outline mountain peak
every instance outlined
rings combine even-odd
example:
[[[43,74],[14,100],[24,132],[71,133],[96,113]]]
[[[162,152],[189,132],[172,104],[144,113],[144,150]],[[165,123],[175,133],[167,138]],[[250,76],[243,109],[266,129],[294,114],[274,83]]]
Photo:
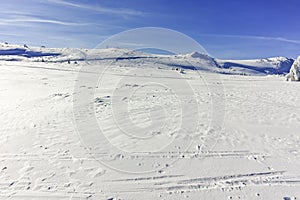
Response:
[[[196,51],[194,52],[193,52],[189,54],[188,55],[193,58],[209,58],[209,56],[205,54],[200,53]]]

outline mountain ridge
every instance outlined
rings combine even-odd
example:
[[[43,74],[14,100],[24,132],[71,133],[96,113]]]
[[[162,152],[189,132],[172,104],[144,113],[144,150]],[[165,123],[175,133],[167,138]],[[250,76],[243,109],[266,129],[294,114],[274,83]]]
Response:
[[[192,52],[188,54],[168,55],[153,54],[145,52],[133,50],[116,48],[98,49],[66,48],[47,48],[43,46],[39,47],[33,47],[25,45],[17,45],[4,43],[0,43],[0,60],[7,61],[22,61],[45,62],[66,62],[93,61],[108,59],[120,61],[120,60],[139,59],[143,61],[154,62],[169,66],[187,69],[205,70],[220,73],[232,74],[255,75],[282,74],[286,74],[290,72],[291,67],[294,63],[294,59],[281,56],[265,58],[240,60],[220,59],[214,58],[208,55],[197,52]]]

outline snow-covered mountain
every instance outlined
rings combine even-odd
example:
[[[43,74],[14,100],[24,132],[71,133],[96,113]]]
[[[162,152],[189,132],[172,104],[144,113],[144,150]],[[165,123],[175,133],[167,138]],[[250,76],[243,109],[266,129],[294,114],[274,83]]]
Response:
[[[218,62],[222,68],[228,69],[232,71],[232,72],[236,71],[241,72],[248,74],[284,74],[288,73],[294,61],[293,59],[284,57],[273,57],[271,58],[258,59],[246,60],[218,60]]]
[[[162,65],[159,67],[168,67],[195,70],[193,69],[229,74],[255,75],[278,74],[287,74],[289,71],[294,61],[293,59],[284,57],[276,57],[260,59],[244,60],[223,60],[214,58],[197,52],[193,52],[189,54],[181,55],[159,55],[125,49],[112,48],[106,49],[92,49],[58,48],[33,47],[29,47],[26,45],[15,45],[4,43],[0,43],[0,60],[11,61],[21,61],[44,62],[75,62],[97,60],[114,60],[118,61],[135,60],[136,63],[143,62],[156,63]]]

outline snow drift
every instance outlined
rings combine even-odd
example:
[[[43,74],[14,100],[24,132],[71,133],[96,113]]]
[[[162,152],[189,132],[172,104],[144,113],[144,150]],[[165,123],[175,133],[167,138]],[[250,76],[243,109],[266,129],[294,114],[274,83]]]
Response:
[[[300,81],[300,55],[294,62],[290,70],[289,75],[288,73],[286,77],[288,81]]]

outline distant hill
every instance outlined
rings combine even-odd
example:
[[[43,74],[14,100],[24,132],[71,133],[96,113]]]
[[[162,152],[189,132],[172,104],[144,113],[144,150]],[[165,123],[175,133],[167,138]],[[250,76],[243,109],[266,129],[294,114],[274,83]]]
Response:
[[[179,55],[171,55],[161,50],[161,54],[157,51],[153,53],[152,51],[144,52],[146,51],[136,51],[125,49],[114,48],[100,49],[52,48],[47,48],[43,46],[39,47],[32,47],[25,45],[16,45],[4,43],[0,43],[0,60],[11,61],[21,61],[44,62],[67,62],[69,63],[73,62],[90,61],[113,60],[118,61],[135,60],[135,63],[153,62],[162,65],[162,67],[169,67],[193,70],[201,70],[219,73],[232,74],[255,75],[282,74],[288,74],[294,62],[294,59],[283,57],[276,57],[259,59],[245,60],[225,60],[213,58],[207,55],[196,52],[193,52],[189,54]]]

